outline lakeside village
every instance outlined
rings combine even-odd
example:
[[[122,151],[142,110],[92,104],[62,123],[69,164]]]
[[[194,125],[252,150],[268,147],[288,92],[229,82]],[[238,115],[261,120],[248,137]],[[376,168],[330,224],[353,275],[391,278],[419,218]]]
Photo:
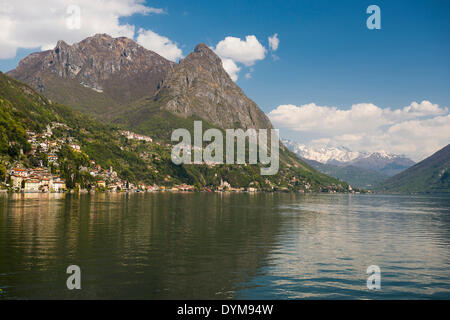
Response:
[[[55,137],[54,134],[55,129],[67,132],[71,129],[64,124],[54,122],[47,126],[46,131],[41,134],[30,131],[26,132],[29,138],[28,141],[31,146],[30,155],[44,154],[47,161],[40,160],[37,166],[33,168],[26,168],[17,163],[14,164],[12,169],[7,170],[6,188],[1,190],[4,192],[47,193],[76,192],[142,192],[165,191],[194,191],[194,186],[188,185],[181,185],[170,188],[156,185],[151,186],[143,184],[136,185],[130,182],[120,179],[111,166],[108,170],[103,168],[93,160],[89,160],[90,166],[80,167],[80,172],[89,174],[94,182],[92,186],[88,189],[81,189],[79,183],[75,184],[74,188],[68,188],[66,180],[62,178],[54,168],[58,165],[58,153],[63,146],[67,146],[75,153],[82,153],[81,148],[76,139],[70,136]],[[141,135],[128,131],[119,132],[128,139],[132,139],[141,141],[152,142],[151,138],[147,136]]]
[[[81,173],[88,175],[93,182],[88,188],[82,189],[78,183],[69,188],[58,167],[58,154],[63,147],[68,148],[73,152],[88,157],[82,150],[75,138],[68,135],[70,128],[65,124],[53,122],[40,134],[27,130],[28,140],[31,146],[30,156],[44,155],[45,161],[41,159],[31,168],[26,168],[18,162],[14,163],[6,173],[6,181],[0,190],[2,192],[47,193],[78,192],[82,193],[87,192],[188,192],[200,191],[211,192],[258,192],[257,188],[250,187],[244,188],[235,188],[225,181],[221,181],[220,185],[214,188],[205,188],[198,190],[192,185],[183,184],[170,187],[154,185],[136,184],[120,179],[116,171],[111,167],[107,169],[103,168],[93,160],[89,160],[89,165],[79,168]],[[152,138],[128,131],[121,131],[120,134],[131,140],[153,142]],[[288,191],[288,188],[280,188],[279,191]],[[306,191],[310,186],[304,181]],[[54,135],[55,131],[66,133]],[[335,193],[332,187],[328,192]],[[349,192],[356,192],[349,187]]]
[[[75,184],[74,188],[68,188],[65,180],[59,174],[59,170],[55,170],[58,163],[58,153],[63,146],[68,146],[73,152],[82,153],[81,148],[76,139],[70,136],[65,136],[55,137],[54,132],[56,130],[68,132],[70,128],[64,124],[54,122],[47,126],[46,130],[41,134],[30,131],[26,132],[29,138],[28,141],[31,146],[30,155],[44,154],[46,159],[46,163],[42,160],[33,168],[26,168],[18,162],[12,165],[13,168],[6,171],[7,177],[1,192],[46,193],[79,192],[154,192],[162,191],[181,192],[191,192],[196,191],[195,186],[184,184],[171,187],[141,184],[137,185],[119,178],[117,173],[111,167],[107,169],[103,168],[93,160],[90,160],[90,166],[80,167],[80,172],[88,173],[92,177],[95,182],[89,189],[82,189],[79,184]],[[222,181],[221,185],[214,190],[206,188],[202,191],[213,191],[256,192],[256,188],[233,188],[229,183]],[[153,142],[152,138],[128,131],[119,132],[128,139],[149,142]]]

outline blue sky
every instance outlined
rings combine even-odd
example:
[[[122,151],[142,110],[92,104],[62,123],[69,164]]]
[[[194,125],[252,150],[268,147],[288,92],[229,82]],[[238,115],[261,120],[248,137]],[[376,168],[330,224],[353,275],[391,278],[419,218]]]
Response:
[[[149,1],[141,4],[148,7],[164,9],[164,13],[143,15],[138,12],[127,17],[120,17],[120,23],[135,26],[135,39],[139,28],[150,30],[173,41],[185,56],[199,43],[204,42],[213,48],[228,36],[244,39],[249,35],[254,35],[267,50],[265,57],[249,67],[239,64],[241,69],[237,83],[267,114],[281,105],[303,106],[310,103],[329,108],[336,107],[340,110],[351,110],[353,105],[363,103],[372,104],[381,109],[400,109],[414,102],[428,101],[442,109],[450,106],[450,1],[441,0],[350,1],[300,0],[294,1],[265,1],[229,0],[225,1],[189,0],[168,0],[164,1]],[[381,30],[369,30],[366,26],[366,8],[374,3],[381,8]],[[279,121],[279,127],[291,138],[319,140],[324,137],[290,127],[284,129],[283,121]],[[0,59],[0,70],[6,71],[14,67],[20,58],[35,50],[27,44],[28,48],[19,48],[15,57],[11,59]],[[276,33],[280,41],[278,50],[272,53],[269,48],[268,37]],[[432,149],[442,145],[448,137],[444,134],[435,139],[442,139]],[[436,113],[420,118],[429,120]],[[244,75],[251,72],[251,78],[247,79]],[[273,59],[271,54],[275,54],[279,59]]]
[[[407,105],[413,100],[430,100],[441,105],[449,105],[450,97],[450,1],[376,1],[382,12],[382,30],[367,30],[365,9],[374,1],[320,1],[316,0],[302,1],[197,1],[170,1],[152,2],[152,6],[167,8],[169,15],[148,18],[144,17],[138,18],[139,22],[185,46],[184,53],[188,52],[200,41],[212,46],[229,35],[242,38],[252,33],[267,46],[267,37],[275,33],[279,33],[280,45],[277,55],[281,60],[275,61],[268,59],[256,63],[250,81],[241,76],[238,85],[267,112],[278,104],[291,103],[301,104],[312,102],[324,105],[340,105],[345,106],[361,102],[371,102],[383,107],[397,108]]]

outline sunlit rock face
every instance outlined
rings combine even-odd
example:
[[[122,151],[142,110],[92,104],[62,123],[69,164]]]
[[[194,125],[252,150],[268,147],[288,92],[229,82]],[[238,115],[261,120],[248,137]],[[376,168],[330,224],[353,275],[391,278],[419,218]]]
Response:
[[[272,128],[270,121],[254,102],[248,98],[230,77],[223,67],[221,59],[209,48],[204,44],[200,44],[169,73],[160,91],[156,97],[156,101],[163,101],[163,108],[183,117],[198,116],[222,128]]]
[[[59,41],[53,50],[34,53],[23,59],[15,70],[10,71],[8,75],[25,82],[57,102],[64,103],[84,111],[104,111],[104,106],[108,106],[118,108],[118,105],[125,104],[145,96],[151,96],[155,94],[166,75],[173,68],[174,64],[152,51],[146,49],[127,37],[113,38],[105,34],[98,34],[73,45],[69,45],[63,41]],[[92,93],[87,92],[82,89],[89,89]],[[93,105],[100,110],[93,110]]]
[[[8,75],[27,83],[52,100],[65,104],[77,110],[99,116],[106,119],[122,114],[133,108],[133,104],[145,97],[153,101],[161,108],[182,117],[197,116],[213,124],[223,128],[272,128],[270,121],[254,102],[247,97],[224,70],[221,59],[209,48],[204,44],[200,44],[187,57],[176,64],[145,48],[128,38],[114,38],[105,34],[98,34],[72,45],[59,41],[53,50],[34,53],[23,59],[15,70],[10,71]]]

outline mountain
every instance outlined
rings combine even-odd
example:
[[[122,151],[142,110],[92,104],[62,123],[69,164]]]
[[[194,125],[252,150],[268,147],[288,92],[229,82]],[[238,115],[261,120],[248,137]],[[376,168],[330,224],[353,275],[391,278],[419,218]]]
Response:
[[[366,189],[372,189],[392,176],[414,165],[413,161],[403,156],[394,155],[381,152],[373,152],[373,153],[353,151],[345,147],[321,147],[317,148],[308,146],[284,138],[283,142],[288,148],[304,160],[315,169],[321,172],[347,182],[354,187]]]
[[[196,116],[222,128],[272,128],[270,121],[254,102],[250,100],[232,80],[223,68],[220,58],[204,44],[197,45],[196,49],[178,64],[169,61],[127,38],[113,38],[104,34],[97,34],[71,46],[60,40],[54,49],[42,52],[34,53],[21,60],[17,68],[7,73],[11,77],[28,84],[53,101],[68,105],[76,110],[99,116],[103,119],[112,117],[121,118],[129,114],[130,108],[138,106],[147,98],[164,110],[184,118]],[[146,121],[146,117],[142,118],[142,110],[138,107],[132,120],[134,125],[139,125]]]
[[[16,167],[29,168],[48,166],[49,156],[58,156],[58,161],[54,163],[54,170],[64,177],[70,176],[74,183],[79,183],[82,187],[92,183],[95,179],[84,171],[93,170],[91,161],[105,169],[113,168],[118,174],[121,179],[135,183],[157,183],[164,182],[165,177],[169,175],[174,177],[169,184],[191,180],[185,169],[174,165],[170,158],[170,150],[155,144],[138,144],[125,139],[118,128],[93,120],[62,105],[50,101],[42,95],[36,92],[30,87],[11,78],[0,72],[0,167],[5,171]],[[41,150],[41,145],[49,146],[55,144],[55,150]],[[147,156],[158,157],[157,161],[146,161]],[[82,148],[78,151],[73,151],[71,145],[78,145]],[[47,134],[50,126],[55,126],[51,135]],[[1,182],[6,178],[2,176]]]
[[[224,69],[220,58],[209,48],[204,43],[196,46],[194,51],[183,60],[169,74],[155,100],[163,102],[163,108],[183,117],[194,115],[200,116],[207,121],[222,128],[244,128],[271,129],[272,125],[267,117],[254,102],[249,99],[235,83]]]
[[[20,61],[17,68],[7,73],[11,77],[28,84],[53,101],[70,106],[72,108],[97,117],[102,120],[110,120],[114,118],[116,123],[125,123],[131,127],[146,127],[146,121],[155,116],[155,108],[162,118],[167,118],[166,111],[183,118],[198,117],[221,128],[272,128],[270,121],[254,102],[250,100],[232,80],[223,68],[220,58],[204,44],[198,45],[191,54],[177,64],[169,61],[127,38],[113,38],[105,34],[99,34],[72,45],[59,40],[55,49],[31,54]]]
[[[198,44],[190,54],[171,69],[158,92],[153,97],[146,97],[131,105],[130,109],[117,117],[114,122],[127,128],[131,128],[137,132],[154,136],[165,141],[169,141],[173,128],[185,128],[193,132],[193,120],[203,120],[203,130],[210,128],[228,129],[239,128],[272,129],[273,127],[270,121],[254,102],[248,98],[230,77],[223,67],[221,59],[210,49],[204,44]],[[290,180],[295,181],[294,174],[300,177],[307,177],[317,186],[338,185],[341,190],[347,188],[345,183],[329,177],[320,173],[303,161],[281,144],[280,149],[280,161],[281,175],[290,176]]]
[[[162,112],[168,112],[184,119],[202,119],[209,123],[222,129],[235,128],[244,128],[269,129],[273,128],[268,118],[253,101],[249,99],[235,83],[224,69],[220,58],[204,44],[200,44],[184,59],[171,69],[156,95],[150,99],[142,101],[142,105],[132,111],[118,117],[117,123],[125,123],[128,127],[138,128],[145,131],[146,127],[151,127],[155,120],[155,110]]]
[[[376,152],[374,153],[366,154],[357,158],[350,162],[350,164],[356,167],[366,169],[374,170],[378,172],[387,176],[392,176],[399,173],[415,164],[415,162],[403,156],[387,154],[385,153]]]
[[[347,163],[361,156],[361,152],[351,152],[348,148],[342,147],[330,147],[326,148],[324,147],[316,148],[307,146],[288,139],[283,139],[283,143],[291,150],[302,158],[310,160],[316,161],[323,164],[332,163],[340,164],[343,163]]]
[[[352,166],[357,168],[375,171],[384,176],[393,176],[410,167],[416,163],[411,160],[403,156],[390,154],[383,152],[364,152],[352,151],[345,147],[319,147],[317,148],[303,145],[290,140],[282,140],[288,148],[304,159],[316,161],[322,164],[332,165],[340,167]]]
[[[295,156],[285,152],[281,155],[280,172],[273,176],[261,176],[258,165],[175,165],[171,159],[171,146],[148,138],[146,142],[132,137],[140,136],[133,134],[124,134],[121,129],[113,125],[99,122],[59,104],[52,102],[28,86],[0,73],[0,187],[5,187],[4,181],[8,178],[7,173],[17,167],[29,170],[48,170],[64,179],[69,188],[79,187],[88,188],[102,179],[106,180],[109,187],[119,185],[123,188],[130,183],[171,187],[182,184],[189,184],[200,188],[218,188],[224,180],[235,188],[253,187],[262,190],[320,191],[325,190],[347,191],[347,184],[317,172],[307,165],[295,160]],[[54,162],[50,163],[50,158],[57,158]]]
[[[195,50],[178,64],[174,64],[140,46],[130,39],[122,38],[114,39],[106,35],[97,35],[70,46],[60,40],[54,50],[33,54],[22,60],[18,67],[8,74],[28,83],[52,101],[64,102],[73,109],[102,119],[103,125],[90,119],[91,127],[100,127],[105,139],[80,139],[81,149],[89,156],[101,158],[105,166],[118,158],[113,152],[102,152],[102,144],[108,148],[110,142],[117,154],[125,153],[131,160],[134,166],[118,161],[123,167],[120,174],[133,181],[172,185],[179,182],[195,184],[201,187],[216,187],[223,179],[235,187],[247,187],[251,185],[263,189],[275,189],[305,191],[348,191],[348,185],[344,182],[320,173],[297,157],[284,146],[280,146],[280,172],[273,176],[260,176],[258,165],[186,165],[176,166],[170,162],[170,136],[173,129],[182,128],[192,130],[194,120],[202,120],[204,130],[211,126],[222,130],[236,128],[272,128],[270,121],[254,102],[250,100],[232,80],[223,68],[220,58],[204,44],[198,45]],[[154,143],[143,145],[124,139],[118,133],[120,129],[146,135],[154,139]],[[112,158],[108,163],[107,156]],[[79,123],[78,130],[83,127]],[[77,131],[81,136],[83,131]]]
[[[338,166],[330,164],[325,164],[318,162],[314,160],[305,160],[307,163],[317,170],[323,173],[349,183],[353,187],[369,190],[373,188],[389,178],[389,177],[378,172],[374,170],[368,169],[359,168],[352,165],[344,166]]]
[[[450,145],[447,146],[421,162],[393,177],[380,185],[377,190],[381,192],[396,193],[450,193]]]
[[[132,40],[124,37],[113,38],[105,34],[98,34],[73,45],[69,45],[63,41],[59,41],[53,50],[34,53],[21,60],[17,68],[7,73],[10,76],[27,84],[53,101],[68,105],[76,110],[95,115],[103,119],[123,110],[128,104],[145,96],[150,96],[156,93],[162,81],[175,64],[153,52],[144,48]]]

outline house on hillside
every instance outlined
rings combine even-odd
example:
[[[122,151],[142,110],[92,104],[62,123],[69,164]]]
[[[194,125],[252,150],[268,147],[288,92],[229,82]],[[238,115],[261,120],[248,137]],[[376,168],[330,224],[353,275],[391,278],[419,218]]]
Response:
[[[106,182],[104,181],[98,181],[97,184],[97,186],[102,188],[106,188]]]
[[[28,170],[24,169],[16,168],[14,168],[11,172],[10,174],[18,177],[22,177],[24,178],[28,177]]]
[[[61,192],[66,190],[66,188],[65,181],[61,179],[56,179],[51,182],[50,189],[53,192]]]
[[[38,179],[29,179],[25,181],[25,186],[24,191],[27,192],[38,192],[40,191],[41,181]]]
[[[75,144],[70,144],[70,147],[76,152],[81,152],[81,147],[79,145]]]
[[[16,188],[21,189],[22,187],[22,183],[25,178],[21,176],[13,175],[11,175],[11,186],[12,188]]]

